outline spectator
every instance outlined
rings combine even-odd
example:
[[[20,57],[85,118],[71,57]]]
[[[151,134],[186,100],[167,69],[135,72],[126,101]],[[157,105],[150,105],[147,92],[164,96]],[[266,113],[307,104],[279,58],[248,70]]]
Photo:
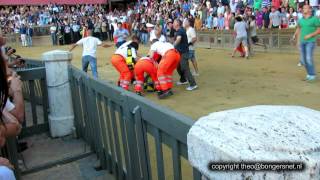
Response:
[[[272,0],[272,4],[271,2],[272,7],[274,7],[277,11],[279,9],[281,4],[281,0]]]
[[[102,40],[104,41],[108,39],[108,29],[109,27],[106,19],[103,19],[101,25]]]
[[[277,29],[281,29],[281,21],[280,12],[274,7],[272,7],[271,12],[269,15],[270,22],[269,27],[270,28]]]
[[[51,23],[50,30],[51,37],[52,43],[53,45],[57,45],[57,25],[55,23]]]
[[[230,6],[231,13],[236,13],[236,10],[237,4],[236,0],[230,0],[229,6]]]
[[[231,14],[230,23],[230,29],[234,29],[235,22],[235,18],[234,13]]]
[[[12,134],[8,132],[12,130],[12,127],[6,125],[10,122],[15,122],[11,115],[10,114],[5,108],[6,108],[7,100],[9,96],[9,86],[7,82],[7,75],[5,61],[2,55],[0,55],[0,85],[1,83],[0,90],[0,122],[1,120],[0,129],[0,146],[3,146],[5,143],[5,139],[6,135],[10,134]],[[12,170],[13,169],[14,169],[13,165],[6,159],[1,157],[0,160],[0,178],[2,179],[11,180],[15,180],[14,174]],[[8,119],[11,117],[12,119]],[[9,124],[13,124],[15,123],[11,123]]]
[[[270,20],[270,14],[268,10],[267,11],[267,7],[264,7],[263,10],[263,16],[262,14],[263,18],[263,28],[269,28]]]
[[[319,18],[320,18],[320,6],[319,6],[315,13],[315,16]]]
[[[214,15],[212,24],[213,28],[214,29],[218,29],[219,21],[218,17],[216,16],[218,15]]]
[[[27,27],[26,34],[27,42],[27,46],[32,46],[32,40],[33,34],[33,30],[32,26],[28,24]]]
[[[257,28],[261,29],[263,26],[263,13],[256,9],[255,12],[256,22]]]
[[[173,43],[174,41],[175,31],[173,27],[173,23],[171,19],[170,18],[167,22],[166,38],[168,41],[168,42]],[[201,23],[201,22],[198,18],[198,22]]]
[[[285,8],[283,7],[282,6],[280,15],[281,23],[281,29],[285,29],[288,28],[288,23],[289,25],[288,21],[288,17],[287,14],[289,13],[287,13]]]
[[[183,28],[182,26],[182,22],[180,20],[176,19],[173,25],[176,32],[174,45],[177,50],[180,53],[181,57],[180,63],[177,69],[178,72],[180,76],[180,81],[176,84],[179,85],[188,84],[189,82],[189,87],[186,88],[186,90],[191,91],[197,89],[198,87],[193,76],[192,75],[190,71],[189,64],[188,60],[189,56],[188,40],[186,32]]]
[[[224,15],[224,26],[226,30],[229,30],[230,28],[230,24],[231,16],[232,16],[229,8],[226,7],[226,11]]]
[[[289,13],[287,14],[288,18],[288,27],[291,28],[296,28],[297,24],[297,14],[291,6],[289,9]]]
[[[27,29],[25,25],[23,24],[22,24],[20,29],[20,33],[22,45],[24,47],[28,46],[27,45],[27,40],[26,38],[27,34],[26,36],[27,30]]]
[[[220,16],[220,14],[224,14],[225,12],[225,7],[221,4],[223,3],[219,2],[219,6],[217,10],[217,15]]]
[[[122,44],[126,42],[127,37],[129,36],[129,32],[126,29],[122,28],[122,24],[123,23],[119,22],[117,24],[118,29],[116,30],[115,31],[113,35],[115,39],[116,37],[116,46],[117,48],[121,46]]]
[[[94,32],[93,36],[99,39],[101,39],[101,26],[102,22],[98,19],[96,19],[94,25]]]
[[[74,43],[78,41],[79,39],[80,41],[80,25],[74,20],[71,26],[72,34],[72,42]]]
[[[248,50],[247,33],[247,28],[248,30],[247,24],[243,21],[243,17],[241,16],[237,16],[236,18],[236,22],[234,27],[234,31],[236,36],[234,49],[232,55],[232,57],[234,57],[236,50],[237,52],[237,48],[241,42],[244,47],[245,51],[245,56],[248,60],[249,56],[248,55]]]
[[[97,65],[97,61],[96,54],[97,46],[110,47],[110,45],[104,44],[97,38],[92,36],[92,30],[88,30],[88,37],[83,38],[76,43],[72,45],[72,46],[69,51],[71,52],[76,46],[81,45],[83,46],[82,61],[82,70],[85,72],[87,72],[88,66],[90,64],[91,69],[93,77],[97,79],[98,79]]]
[[[199,15],[197,15],[195,19],[195,25],[194,25],[196,30],[198,31],[202,29],[202,22]]]
[[[270,0],[262,0],[261,6],[264,8],[269,9],[267,8],[271,6]]]
[[[208,14],[208,17],[206,21],[206,28],[208,29],[212,29],[213,22],[213,18],[211,13],[209,16]]]
[[[196,32],[194,28],[190,26],[190,22],[187,20],[186,22],[185,20],[184,26],[186,30],[188,40],[189,52],[189,59],[190,59],[192,63],[194,68],[194,72],[192,74],[195,76],[199,76],[199,72],[197,63],[195,55],[195,44],[197,40]]]
[[[303,8],[303,18],[298,21],[298,27],[293,37],[294,40],[296,37],[300,37],[299,42],[300,40],[300,54],[301,58],[300,60],[303,65],[304,63],[307,73],[305,80],[309,82],[315,81],[316,77],[316,73],[313,58],[314,49],[315,47],[316,37],[311,37],[306,35],[308,35],[314,33],[320,26],[319,18],[312,16],[312,10],[310,6],[308,5],[304,5]]]
[[[109,25],[108,32],[108,36],[110,41],[111,41],[115,40],[113,38],[114,31],[114,27],[112,23],[111,24],[111,20],[108,24]]]
[[[219,14],[218,23],[218,29],[220,30],[224,30],[224,24],[225,20],[223,16],[223,14]]]
[[[140,23],[140,28],[141,40],[142,44],[147,45],[148,41],[148,33],[147,28],[145,23],[141,24]]]

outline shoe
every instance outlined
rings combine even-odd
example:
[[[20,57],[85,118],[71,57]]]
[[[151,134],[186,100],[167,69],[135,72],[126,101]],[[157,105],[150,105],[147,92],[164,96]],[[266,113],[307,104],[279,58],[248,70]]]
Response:
[[[192,75],[195,76],[199,76],[199,73],[193,72]]]
[[[157,91],[157,95],[159,96],[164,92],[161,91]]]
[[[296,65],[299,67],[303,66],[302,65],[300,62]]]
[[[178,81],[176,84],[179,86],[180,85],[184,85],[188,84],[188,81],[182,82]]]
[[[316,76],[314,75],[308,75],[306,76],[310,76],[306,78],[306,81],[311,82],[315,81],[316,80]]]
[[[172,93],[171,89],[169,89],[165,91],[161,91],[163,92],[159,95],[158,96],[159,99],[164,99],[168,97],[173,95],[173,91]]]
[[[199,87],[196,85],[192,86],[190,86],[186,88],[186,90],[191,91],[197,89]]]
[[[136,92],[137,95],[142,96],[143,96],[141,92]]]

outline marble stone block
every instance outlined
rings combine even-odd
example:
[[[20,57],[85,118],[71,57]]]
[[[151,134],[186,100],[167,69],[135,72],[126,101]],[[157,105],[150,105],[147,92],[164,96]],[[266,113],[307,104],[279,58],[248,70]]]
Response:
[[[205,176],[209,179],[222,180],[230,180],[245,179],[258,180],[262,179],[273,180],[320,180],[320,112],[315,110],[299,106],[282,106],[260,105],[218,112],[213,113],[199,119],[191,128],[187,136],[188,156],[191,165],[197,169]],[[211,162],[242,162],[303,162],[306,168],[302,171],[213,171],[209,170],[208,164]]]
[[[68,73],[68,65],[72,58],[72,54],[66,51],[54,50],[55,51],[50,51],[43,54],[42,58],[45,63],[46,73],[46,78],[48,90],[49,104],[50,113],[49,114],[49,121],[51,136],[54,137],[60,137],[71,134],[74,128],[74,114],[73,110],[71,94]]]

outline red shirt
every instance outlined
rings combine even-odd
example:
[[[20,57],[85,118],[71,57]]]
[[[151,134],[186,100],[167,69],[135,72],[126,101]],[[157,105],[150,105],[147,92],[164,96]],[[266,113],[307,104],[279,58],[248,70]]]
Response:
[[[272,0],[272,6],[276,8],[278,10],[279,9],[281,4],[281,0]]]

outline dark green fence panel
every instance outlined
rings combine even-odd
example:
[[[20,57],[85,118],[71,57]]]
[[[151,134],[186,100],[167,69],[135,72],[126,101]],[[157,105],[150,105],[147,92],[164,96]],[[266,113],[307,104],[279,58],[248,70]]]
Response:
[[[77,131],[79,137],[83,137],[90,144],[92,149],[96,152],[100,161],[102,167],[115,175],[116,179],[122,180],[151,180],[153,176],[160,180],[166,179],[166,173],[167,163],[171,164],[173,168],[173,180],[183,180],[181,157],[188,158],[187,149],[187,134],[194,122],[192,119],[167,109],[133,93],[124,90],[112,84],[90,78],[83,72],[69,65],[69,75],[71,83],[71,89],[75,113],[77,113],[75,121],[76,128],[82,128]],[[172,160],[168,162],[164,160],[165,153],[163,149],[163,144],[167,145],[171,151]],[[151,163],[150,149],[155,149],[155,160],[157,168],[154,170],[151,169]],[[201,180],[201,174],[195,169],[192,170],[194,180]],[[155,139],[154,148],[150,147],[152,144],[149,139],[150,136]]]
[[[21,133],[21,137],[24,137],[36,134],[47,132],[49,131],[48,118],[48,96],[46,84],[45,67],[37,67],[29,69],[21,69],[17,71],[18,75],[20,76],[23,83],[23,94],[26,101],[30,103],[31,109],[31,114],[27,114],[30,112],[26,112],[28,117],[32,117],[32,122],[23,122],[23,128]],[[37,111],[38,107],[42,109],[43,115],[40,117]],[[40,62],[38,65],[41,66]],[[41,121],[38,119],[42,119]]]
[[[23,85],[22,89],[25,100],[29,102],[31,107],[31,112],[26,111],[25,117],[30,117],[33,119],[29,122],[24,121],[23,126],[20,137],[24,137],[40,133],[48,132],[49,128],[48,121],[48,96],[47,92],[45,70],[44,65],[41,61],[31,60],[26,60],[26,66],[23,68],[15,69],[15,70],[21,78]],[[15,173],[17,180],[21,179],[21,170],[19,169],[18,162],[19,155],[17,151],[17,140],[14,136],[9,138],[7,138],[5,146],[1,148],[1,156],[8,158],[15,168]],[[40,116],[37,113],[37,107],[42,108],[43,114],[42,118],[42,122],[39,121]]]

